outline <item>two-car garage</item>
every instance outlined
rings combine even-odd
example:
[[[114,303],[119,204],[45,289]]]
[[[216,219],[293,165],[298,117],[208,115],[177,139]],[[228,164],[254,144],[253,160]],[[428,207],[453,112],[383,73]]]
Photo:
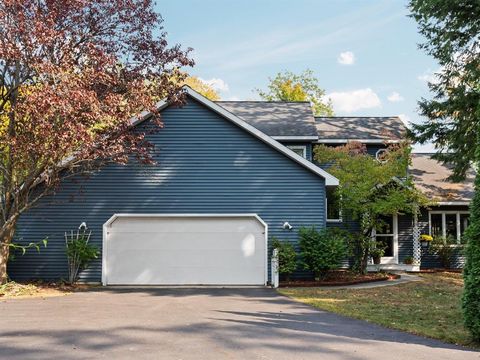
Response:
[[[267,225],[256,214],[170,214],[164,215],[140,214],[116,214],[105,223],[103,229],[103,256],[102,281],[104,285],[265,285],[267,281]]]

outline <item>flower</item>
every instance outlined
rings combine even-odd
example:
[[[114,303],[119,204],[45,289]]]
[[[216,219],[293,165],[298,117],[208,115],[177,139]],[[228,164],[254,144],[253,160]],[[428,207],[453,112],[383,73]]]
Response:
[[[429,242],[433,241],[433,237],[429,235],[425,234],[423,234],[420,236],[420,240],[422,241],[426,241]]]

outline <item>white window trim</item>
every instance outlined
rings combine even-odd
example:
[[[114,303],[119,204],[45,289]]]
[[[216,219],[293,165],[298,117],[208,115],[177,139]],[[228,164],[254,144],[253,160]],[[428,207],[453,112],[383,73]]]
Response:
[[[287,143],[286,147],[291,150],[293,151],[298,150],[302,150],[303,155],[301,155],[305,160],[307,157],[307,149],[306,145],[288,145]]]
[[[377,150],[375,154],[375,159],[381,163],[383,163],[386,161],[379,159],[379,155],[382,153],[384,153],[388,151],[386,148],[382,148],[378,150]]]
[[[372,232],[372,236],[375,240],[377,235],[380,236],[384,236],[393,237],[393,256],[389,257],[381,257],[381,264],[398,264],[399,262],[398,255],[399,251],[398,242],[399,237],[398,234],[398,215],[396,214],[392,216],[393,218],[393,233],[391,234],[377,234],[375,229],[374,228]]]
[[[339,211],[339,218],[337,219],[329,219],[328,216],[328,199],[326,195],[325,196],[325,206],[326,222],[331,223],[339,223],[343,222],[342,211],[340,207]]]
[[[456,214],[456,221],[457,243],[460,244],[461,240],[461,226],[460,215],[463,214],[470,214],[470,212],[468,211],[462,211],[446,210],[444,211],[439,210],[435,211],[429,211],[428,215],[429,227],[429,235],[432,236],[432,224],[431,215],[434,214],[441,214],[442,216],[442,237],[446,239],[446,214]]]

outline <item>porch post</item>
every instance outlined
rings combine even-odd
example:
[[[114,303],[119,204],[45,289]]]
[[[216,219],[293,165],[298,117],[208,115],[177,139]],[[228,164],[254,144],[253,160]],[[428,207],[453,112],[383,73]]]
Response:
[[[413,265],[420,266],[421,260],[421,254],[420,233],[420,229],[418,223],[418,217],[419,209],[418,205],[416,205],[414,210],[413,217],[414,226],[413,227],[413,235]]]

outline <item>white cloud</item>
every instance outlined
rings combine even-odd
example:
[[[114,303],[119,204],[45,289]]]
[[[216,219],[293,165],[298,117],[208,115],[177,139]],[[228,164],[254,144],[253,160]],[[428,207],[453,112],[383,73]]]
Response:
[[[355,61],[355,57],[354,53],[350,51],[348,51],[340,53],[337,59],[338,63],[344,65],[353,65]]]
[[[402,122],[403,122],[406,127],[409,127],[411,123],[411,119],[408,115],[404,114],[399,114],[398,116]]]
[[[422,74],[417,76],[417,79],[423,82],[430,83],[435,83],[439,81],[437,74],[439,74],[442,70],[442,68],[440,68],[435,71],[433,71],[430,69],[429,69]]]
[[[404,100],[404,98],[397,92],[393,92],[387,97],[388,101],[393,102],[400,102]]]
[[[338,111],[350,113],[362,109],[367,109],[379,107],[381,106],[381,102],[377,94],[370,88],[366,88],[345,92],[333,92],[325,96],[331,99],[333,104],[334,109]]]
[[[227,92],[229,91],[229,87],[227,83],[223,80],[219,78],[205,79],[200,78],[198,79],[212,87],[214,90]]]

